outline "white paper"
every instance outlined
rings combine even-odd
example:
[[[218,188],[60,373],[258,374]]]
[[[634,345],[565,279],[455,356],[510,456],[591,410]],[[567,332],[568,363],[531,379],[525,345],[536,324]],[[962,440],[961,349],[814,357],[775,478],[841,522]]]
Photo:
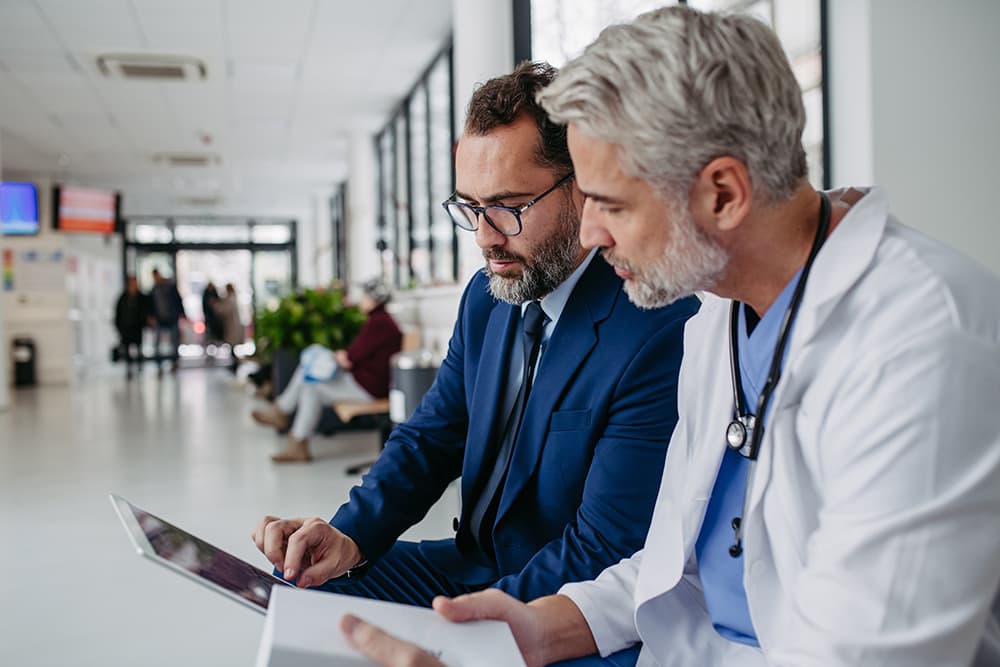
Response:
[[[360,667],[374,664],[356,652],[349,644],[340,629],[340,621],[344,615],[350,613],[374,624],[402,639],[415,643],[435,655],[449,667],[523,667],[524,663],[507,623],[497,621],[479,621],[467,623],[450,623],[432,610],[323,592],[275,586],[272,591],[257,659],[256,667]]]

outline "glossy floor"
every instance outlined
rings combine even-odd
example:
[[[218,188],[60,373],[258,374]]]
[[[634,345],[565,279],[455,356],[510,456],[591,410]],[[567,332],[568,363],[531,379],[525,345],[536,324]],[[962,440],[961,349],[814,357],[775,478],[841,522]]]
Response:
[[[254,424],[248,414],[256,402],[221,369],[187,370],[160,380],[152,372],[131,383],[113,373],[71,386],[12,391],[12,404],[0,418],[0,665],[146,666],[177,665],[253,665],[264,617],[136,556],[107,498],[109,490],[261,567],[268,566],[248,537],[256,521],[265,514],[330,517],[360,478],[345,476],[344,468],[371,457],[377,449],[376,432],[350,432],[312,442],[317,460],[308,465],[274,466],[267,457],[283,443],[274,432]],[[452,489],[406,537],[416,539],[448,536],[458,494]]]

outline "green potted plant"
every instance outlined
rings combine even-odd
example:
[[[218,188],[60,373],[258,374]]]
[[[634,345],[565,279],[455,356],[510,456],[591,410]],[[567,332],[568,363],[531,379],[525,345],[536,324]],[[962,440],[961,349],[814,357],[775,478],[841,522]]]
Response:
[[[318,344],[333,350],[344,348],[351,342],[365,321],[365,316],[358,307],[345,304],[343,289],[302,289],[281,299],[277,308],[268,310],[258,315],[255,330],[257,356],[264,363],[269,362],[273,364],[273,386],[275,393],[280,392],[290,377],[298,361],[300,352],[311,344]]]

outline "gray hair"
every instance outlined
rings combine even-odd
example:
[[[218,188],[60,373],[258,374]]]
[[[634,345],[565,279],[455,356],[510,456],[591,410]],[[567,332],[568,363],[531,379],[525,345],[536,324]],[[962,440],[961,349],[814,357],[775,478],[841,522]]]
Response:
[[[389,286],[379,278],[372,278],[363,283],[361,287],[364,294],[368,296],[377,306],[387,304],[391,299],[391,290]]]
[[[789,198],[808,173],[801,141],[805,118],[800,89],[776,35],[763,22],[748,16],[703,13],[677,5],[643,14],[631,23],[609,26],[580,56],[565,66],[555,80],[539,94],[539,102],[557,123],[573,123],[585,135],[620,146],[622,165],[629,174],[642,178],[667,197],[685,202],[696,175],[712,160],[726,155],[741,160],[748,170],[757,201],[774,204]]]

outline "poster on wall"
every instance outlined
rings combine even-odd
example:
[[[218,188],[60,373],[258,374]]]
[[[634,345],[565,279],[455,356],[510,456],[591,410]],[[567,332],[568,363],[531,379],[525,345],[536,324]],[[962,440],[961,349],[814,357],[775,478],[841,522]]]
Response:
[[[12,249],[4,249],[2,253],[2,282],[4,291],[14,291],[14,254]]]
[[[62,291],[65,287],[66,271],[66,255],[62,249],[43,249],[29,248],[16,251],[8,248],[3,250],[2,259],[2,275],[3,291],[40,292]]]

